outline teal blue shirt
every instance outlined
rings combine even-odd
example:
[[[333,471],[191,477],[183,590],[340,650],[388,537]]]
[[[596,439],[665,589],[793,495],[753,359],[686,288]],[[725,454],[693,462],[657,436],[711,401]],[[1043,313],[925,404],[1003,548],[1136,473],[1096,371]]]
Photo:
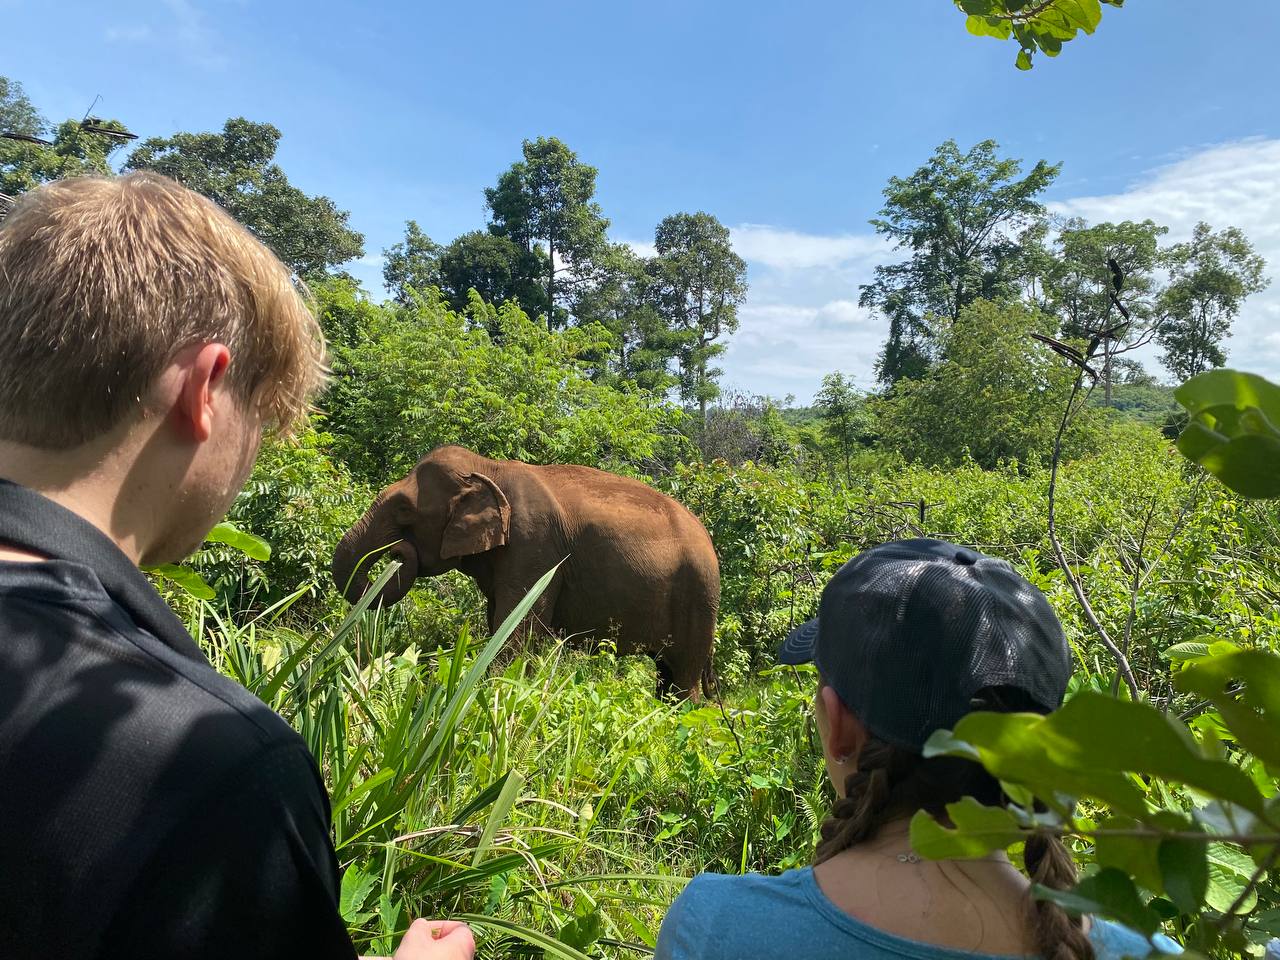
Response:
[[[888,934],[849,916],[833,904],[820,889],[810,867],[771,877],[755,874],[740,876],[705,874],[693,878],[667,913],[658,937],[655,960],[749,960],[795,956],[810,960],[885,960],[901,958],[921,960],[988,960],[985,955],[931,945]],[[1090,935],[1098,960],[1121,960],[1125,957],[1144,958],[1154,949],[1145,937],[1116,924],[1094,920]],[[1163,952],[1180,952],[1180,948],[1167,938],[1157,937],[1157,947]]]

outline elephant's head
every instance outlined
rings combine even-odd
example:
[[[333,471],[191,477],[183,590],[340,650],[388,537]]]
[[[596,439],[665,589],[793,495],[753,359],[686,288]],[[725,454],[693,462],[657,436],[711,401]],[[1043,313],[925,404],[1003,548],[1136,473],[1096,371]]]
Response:
[[[390,606],[404,597],[418,576],[435,576],[455,567],[461,558],[486,552],[507,543],[511,512],[507,497],[492,478],[432,454],[422,460],[404,479],[383,489],[361,519],[347,531],[336,548],[331,569],[336,585],[349,602],[355,603],[369,586],[368,570],[376,560],[388,554],[402,564],[375,602]]]

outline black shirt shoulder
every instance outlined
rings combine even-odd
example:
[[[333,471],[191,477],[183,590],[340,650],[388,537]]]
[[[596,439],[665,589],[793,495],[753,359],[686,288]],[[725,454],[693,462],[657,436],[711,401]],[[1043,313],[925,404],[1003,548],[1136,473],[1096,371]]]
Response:
[[[21,787],[0,791],[0,956],[273,956],[300,937],[320,956],[354,956],[337,913],[337,868],[329,836],[329,805],[317,768],[300,736],[266,705],[206,663],[173,648],[142,628],[108,595],[91,569],[73,562],[0,563],[0,782]]]

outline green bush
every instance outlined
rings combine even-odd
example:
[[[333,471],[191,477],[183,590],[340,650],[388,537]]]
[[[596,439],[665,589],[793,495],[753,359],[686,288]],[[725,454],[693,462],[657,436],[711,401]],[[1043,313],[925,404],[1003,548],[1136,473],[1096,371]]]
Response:
[[[321,404],[328,413],[327,428],[334,436],[334,452],[357,476],[377,486],[399,477],[434,447],[455,442],[487,456],[541,463],[569,463],[642,469],[655,466],[679,440],[679,412],[653,395],[631,388],[617,389],[591,380],[589,357],[608,345],[610,334],[598,325],[551,332],[529,319],[512,303],[496,309],[475,298],[467,315],[455,313],[437,299],[361,312],[361,334],[354,346],[334,348],[335,381]],[[352,310],[345,293],[341,289],[321,296],[321,317]]]
[[[877,427],[884,444],[909,459],[932,465],[952,465],[971,461],[989,469],[1010,462],[1026,466],[1047,463],[1077,369],[1030,336],[1056,333],[1053,319],[1023,305],[976,301],[939,335],[943,360],[918,380],[905,379],[896,383],[891,394],[878,403]],[[1091,451],[1096,441],[1096,411],[1088,407],[1075,420],[1065,438],[1064,451],[1069,459]]]

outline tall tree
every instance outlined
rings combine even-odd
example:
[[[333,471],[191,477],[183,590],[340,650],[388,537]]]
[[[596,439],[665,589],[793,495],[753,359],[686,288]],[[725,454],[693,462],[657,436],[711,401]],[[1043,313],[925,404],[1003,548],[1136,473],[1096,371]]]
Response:
[[[1054,251],[1043,277],[1042,306],[1060,319],[1060,337],[1088,341],[1108,333],[1099,349],[1106,405],[1111,405],[1112,369],[1117,356],[1149,340],[1154,315],[1157,284],[1155,273],[1162,265],[1164,257],[1158,241],[1168,230],[1148,219],[1142,222],[1101,223],[1090,226],[1080,219],[1069,220],[1057,234]],[[1124,317],[1114,308],[1112,297],[1114,293],[1112,264],[1119,268],[1125,281],[1116,297],[1129,313],[1131,322],[1117,330]]]
[[[532,251],[540,245],[546,254],[543,265],[548,329],[562,325],[569,313],[561,304],[569,301],[573,292],[556,281],[563,274],[570,279],[583,274],[593,255],[601,249],[608,224],[594,198],[597,169],[581,162],[573,151],[555,137],[523,142],[523,158],[502,174],[496,186],[485,190],[486,202],[492,213],[492,231]]]
[[[1270,281],[1263,274],[1266,264],[1242,231],[1231,226],[1215,234],[1206,222],[1196,224],[1191,241],[1175,245],[1168,251],[1169,281],[1159,298],[1161,320],[1156,338],[1164,350],[1161,361],[1180,381],[1226,363],[1222,343],[1230,333],[1231,326],[1247,297],[1266,288]]]
[[[832,453],[843,460],[845,482],[852,483],[852,453],[870,438],[873,428],[871,415],[865,398],[858,391],[853,380],[838,371],[824,376],[820,389],[813,400],[820,420],[823,445]]]
[[[396,301],[407,305],[412,299],[412,291],[422,293],[430,286],[441,286],[440,259],[443,248],[423,232],[416,221],[410,219],[406,224],[405,239],[384,250],[383,276],[385,285]]]
[[[1012,296],[1019,280],[1029,269],[1029,248],[1034,246],[1047,212],[1038,197],[1055,179],[1061,167],[1041,161],[1024,177],[1018,160],[998,157],[996,141],[987,139],[963,154],[953,139],[938,146],[931,160],[907,178],[892,177],[884,191],[885,205],[871,225],[909,255],[908,260],[876,268],[874,282],[861,286],[860,305],[884,312],[890,324],[889,336],[876,366],[880,380],[889,385],[904,377],[919,377],[937,358],[938,323],[952,324],[966,306],[980,299],[999,300]]]
[[[301,276],[317,274],[363,255],[363,236],[348,226],[348,211],[339,210],[329,197],[308,195],[292,185],[274,159],[282,132],[272,125],[236,118],[227,120],[221,133],[178,133],[171,137],[146,139],[127,159],[126,170],[150,169],[171,177],[215,201],[266,243],[280,258]]]
[[[537,317],[545,311],[544,291],[539,284],[545,258],[543,251],[526,249],[508,238],[483,231],[473,231],[459,236],[441,252],[438,267],[441,287],[452,309],[461,312],[467,309],[471,290],[475,290],[486,302],[497,305],[514,300],[529,317]]]
[[[670,369],[684,337],[667,325],[657,307],[652,263],[624,244],[610,244],[596,257],[590,281],[582,286],[573,305],[573,312],[579,324],[599,323],[613,335],[613,350],[608,357],[602,358],[605,378],[633,382],[645,389],[663,393],[679,382]]]
[[[4,76],[0,76],[0,133],[15,133],[31,136],[38,136],[45,131],[47,123],[27,96],[21,84]]]
[[[722,338],[738,330],[737,310],[747,291],[745,262],[733,251],[729,231],[712,215],[700,212],[674,214],[663,219],[655,231],[656,256],[652,270],[658,306],[669,326],[682,335],[679,351],[681,397],[687,402],[696,403],[705,423],[707,403],[720,393],[716,381],[722,372],[710,363],[726,349]]]

